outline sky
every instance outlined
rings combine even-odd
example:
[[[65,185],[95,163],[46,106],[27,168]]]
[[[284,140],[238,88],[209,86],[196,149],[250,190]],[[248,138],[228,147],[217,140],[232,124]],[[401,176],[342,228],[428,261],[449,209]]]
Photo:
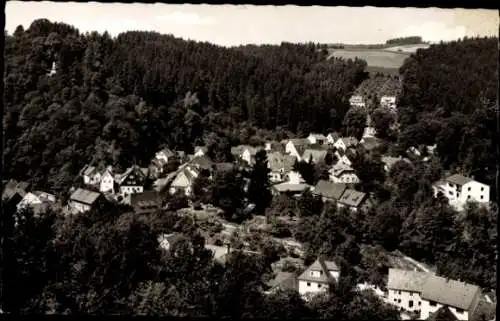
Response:
[[[282,42],[305,42],[363,44],[385,43],[388,39],[406,36],[422,36],[425,41],[447,41],[468,36],[498,36],[499,15],[497,10],[473,9],[403,8],[292,6],[215,5],[116,3],[42,2],[8,1],[5,8],[6,20],[5,29],[11,34],[18,25],[23,25],[25,29],[36,19],[45,18],[55,22],[63,22],[75,26],[82,32],[91,31],[108,32],[113,36],[125,31],[134,30],[156,31],[165,34],[171,34],[178,37],[228,46],[244,44],[278,44]]]

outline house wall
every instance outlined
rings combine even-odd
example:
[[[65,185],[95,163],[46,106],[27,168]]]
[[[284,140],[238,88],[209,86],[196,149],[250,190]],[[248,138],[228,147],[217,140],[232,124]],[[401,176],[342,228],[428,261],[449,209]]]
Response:
[[[288,182],[290,182],[290,184],[300,184],[302,180],[301,181],[301,176],[298,172],[292,171],[290,172],[289,172],[287,176],[288,176]]]
[[[82,213],[90,210],[91,208],[91,206],[87,204],[84,204],[79,202],[73,201],[71,201],[69,202],[70,208],[79,213]]]
[[[271,182],[275,183],[283,181],[283,176],[281,172],[270,172],[269,177]]]
[[[363,137],[371,137],[375,136],[376,132],[375,128],[373,127],[365,127],[363,134]]]
[[[345,152],[346,147],[343,141],[341,140],[343,139],[339,139],[335,142],[334,146],[338,149],[344,150]]]
[[[312,144],[316,144],[317,141],[315,136],[311,135],[310,134],[307,138],[310,143]]]
[[[328,285],[324,283],[314,282],[310,281],[300,280],[298,282],[298,291],[300,295],[304,295],[308,293],[318,293],[322,292],[327,291],[328,287]]]
[[[104,175],[103,175],[102,179],[100,183],[100,189],[99,187],[100,192],[104,193],[107,192],[114,192],[114,180],[112,176],[108,173]]]
[[[252,158],[250,153],[247,149],[245,150],[244,150],[241,156],[241,158],[245,161],[250,165],[251,163]]]
[[[302,160],[301,159],[301,156],[296,149],[294,145],[290,140],[286,145],[285,150],[289,154],[294,156],[297,157],[298,161]]]
[[[390,303],[398,307],[410,312],[419,311],[422,307],[422,300],[419,292],[403,291],[396,290],[392,289],[388,289],[388,299]],[[414,302],[411,308],[410,306],[410,301]]]
[[[465,202],[470,201],[474,201],[482,203],[489,202],[490,200],[490,190],[489,186],[475,181],[472,181],[462,186],[462,191],[459,200],[465,203]]]
[[[359,179],[355,173],[349,173],[343,172],[341,175],[337,176],[330,174],[330,180],[335,183],[359,183]]]
[[[121,186],[120,189],[121,194],[124,195],[126,194],[143,193],[144,189],[143,190],[143,186]]]
[[[431,313],[432,313],[436,312],[439,308],[443,306],[442,304],[436,302],[435,306],[431,306],[431,305],[430,301],[423,299],[422,300],[422,307],[420,315],[420,319],[427,319]],[[464,310],[463,312],[459,312],[455,307],[452,307],[448,306],[449,310],[453,313],[458,320],[462,320],[466,321],[469,320],[469,311]]]
[[[87,177],[87,183],[85,184],[92,185],[98,185],[101,180],[102,175],[99,173],[97,173],[91,176]],[[85,181],[85,176],[84,178],[84,183]]]
[[[328,136],[327,134],[327,143],[329,144],[333,144],[331,145],[335,144],[336,141],[335,140],[330,133]]]
[[[194,152],[194,156],[199,157],[200,156],[204,156],[204,152],[202,150],[198,150],[195,154]]]

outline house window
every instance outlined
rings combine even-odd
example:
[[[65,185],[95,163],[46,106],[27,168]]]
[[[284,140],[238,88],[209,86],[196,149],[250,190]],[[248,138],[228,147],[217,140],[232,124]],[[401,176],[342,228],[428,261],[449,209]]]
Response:
[[[483,195],[481,195],[480,197],[481,201],[483,199]]]
[[[401,291],[398,291],[398,294],[401,295]]]
[[[460,313],[464,313],[464,310],[460,308],[456,308],[456,312],[462,314]]]
[[[412,308],[413,306],[413,300],[410,300],[408,304],[409,308]]]
[[[421,306],[421,301],[419,301],[418,304],[418,306]]]
[[[429,302],[430,306],[434,307],[438,304],[434,301],[431,301]]]
[[[484,187],[481,187],[481,191],[484,191]]]
[[[468,191],[471,191],[471,187],[468,187]]]
[[[409,292],[409,296],[412,297],[413,296],[413,292]]]
[[[398,299],[398,303],[401,303],[401,299]]]
[[[318,289],[322,288],[321,287],[321,284],[318,284]]]
[[[449,194],[452,195],[453,195],[453,191],[449,191]]]
[[[469,195],[468,194],[467,199],[470,199],[472,197]]]
[[[311,284],[310,282],[307,282],[307,285],[308,287],[312,285]]]
[[[397,302],[397,299],[394,299],[394,302]]]

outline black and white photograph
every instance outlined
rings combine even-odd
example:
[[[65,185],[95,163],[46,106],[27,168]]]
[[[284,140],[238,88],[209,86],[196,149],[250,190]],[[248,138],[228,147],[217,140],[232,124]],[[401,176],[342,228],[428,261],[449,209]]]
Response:
[[[233,319],[496,321],[499,166],[499,10],[490,9],[295,5],[125,3],[8,1],[5,5],[3,83],[0,317],[25,315],[132,316]]]

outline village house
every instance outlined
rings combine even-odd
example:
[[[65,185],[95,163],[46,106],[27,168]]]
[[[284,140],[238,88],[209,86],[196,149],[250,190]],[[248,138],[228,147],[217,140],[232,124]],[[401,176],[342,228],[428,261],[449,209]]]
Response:
[[[275,141],[269,141],[265,143],[264,150],[269,153],[272,152],[276,152],[285,153],[285,146],[279,142]]]
[[[380,98],[380,106],[386,108],[395,109],[396,107],[396,97],[392,95],[385,95]]]
[[[352,166],[352,162],[350,158],[349,158],[347,154],[339,155],[341,154],[336,154],[337,158],[338,158],[338,162],[339,164],[343,164],[349,166],[349,167]]]
[[[144,187],[147,177],[147,169],[141,168],[135,165],[126,170],[123,174],[116,177],[115,178],[119,187],[120,187],[120,192],[122,196],[126,197],[134,193],[141,193],[144,191]]]
[[[326,141],[327,140],[325,136],[322,134],[314,133],[310,133],[310,134],[307,138],[310,144],[316,144],[323,145]]]
[[[433,186],[435,197],[440,191],[448,199],[450,204],[458,209],[462,209],[468,201],[474,201],[480,203],[488,203],[490,200],[490,187],[487,185],[476,181],[471,178],[466,177],[460,174],[455,174],[445,178],[444,180],[436,182]]]
[[[170,162],[175,157],[175,153],[169,149],[167,148],[166,148],[156,153],[154,158],[152,159],[151,163],[150,170],[152,177],[158,177],[162,174],[164,170],[164,166]]]
[[[311,294],[316,294],[322,292],[327,291],[330,285],[338,281],[340,276],[340,269],[334,262],[330,261],[326,261],[320,258],[318,258],[315,262],[306,269],[298,278],[298,291],[300,295],[307,297]]]
[[[371,204],[368,194],[351,189],[346,189],[338,201],[337,204],[338,207],[347,207],[353,211],[357,211],[360,209],[366,210]]]
[[[301,160],[301,156],[307,147],[310,143],[308,139],[289,139],[285,146],[285,151],[289,154],[295,156],[299,161]]]
[[[481,297],[481,291],[478,286],[437,276],[433,274],[429,273],[396,269],[389,269],[389,274],[387,286],[388,290],[388,300],[395,305],[407,311],[419,312],[420,316],[419,319],[426,319],[441,308],[445,307],[449,309],[458,320],[470,320],[477,307]]]
[[[102,175],[99,186],[99,191],[102,193],[110,193],[114,194],[115,192],[115,179],[113,173],[112,167],[108,166]]]
[[[374,137],[376,134],[376,130],[373,126],[373,122],[369,114],[368,116],[367,114],[366,123],[362,137]]]
[[[191,195],[192,191],[192,187],[196,178],[199,176],[200,172],[196,167],[188,166],[177,173],[170,186],[169,190],[170,194],[174,194],[178,192],[178,191],[183,192],[187,196]]]
[[[197,157],[206,155],[208,151],[208,148],[204,146],[196,146],[194,149],[194,156]]]
[[[272,186],[271,190],[273,195],[285,194],[286,195],[292,196],[296,196],[301,194],[311,187],[308,184],[304,183],[295,183],[286,182],[278,184]]]
[[[285,155],[279,152],[272,152],[267,154],[268,166],[270,170],[269,176],[271,183],[277,183],[285,181],[287,178],[287,176],[293,169],[296,159],[293,155]]]
[[[327,155],[328,151],[324,149],[315,149],[309,148],[304,151],[304,152],[301,159],[308,163],[312,161],[313,164],[317,164],[319,162],[324,161]]]
[[[19,203],[17,206],[18,211],[24,208],[31,207],[35,214],[39,214],[47,210],[56,203],[56,199],[55,195],[40,191],[33,191],[27,193]]]
[[[96,192],[80,188],[72,193],[68,202],[68,211],[72,214],[82,213],[96,208],[106,200],[103,194]]]
[[[347,187],[346,184],[340,183],[334,183],[329,181],[323,180],[319,180],[312,191],[312,195],[320,196],[324,202],[327,201],[338,201],[341,197]]]
[[[327,144],[332,145],[334,145],[336,141],[340,138],[340,135],[336,132],[331,132],[326,136],[326,140]]]
[[[148,214],[156,211],[161,209],[162,204],[162,200],[160,196],[157,192],[153,191],[145,191],[142,193],[135,193],[130,196],[130,204],[133,208],[135,213],[140,214]]]
[[[385,156],[381,157],[381,160],[384,165],[384,170],[387,172],[389,172],[394,165],[399,161],[404,161],[408,163],[412,163],[407,158],[399,157],[398,157]]]
[[[349,103],[351,107],[358,107],[365,108],[366,106],[366,104],[362,96],[360,95],[354,95],[349,99]]]
[[[337,164],[332,167],[329,171],[330,176],[329,176],[331,181],[335,183],[346,183],[355,184],[360,182],[360,181],[353,168],[352,169],[349,165],[342,163],[344,162],[338,162]]]
[[[83,181],[85,185],[90,185],[94,186],[99,185],[100,181],[101,181],[102,175],[100,171],[99,171],[97,167],[89,165],[87,165],[80,171],[82,178],[83,176]]]
[[[232,147],[231,149],[231,153],[234,157],[236,159],[240,159],[244,161],[249,165],[252,165],[255,161],[255,157],[256,153],[261,149],[252,146],[246,145],[238,145],[240,146]]]
[[[351,136],[347,137],[342,137],[337,140],[334,144],[334,145],[337,149],[338,150],[346,151],[347,148],[352,147],[356,147],[358,144],[358,140],[355,138]]]

